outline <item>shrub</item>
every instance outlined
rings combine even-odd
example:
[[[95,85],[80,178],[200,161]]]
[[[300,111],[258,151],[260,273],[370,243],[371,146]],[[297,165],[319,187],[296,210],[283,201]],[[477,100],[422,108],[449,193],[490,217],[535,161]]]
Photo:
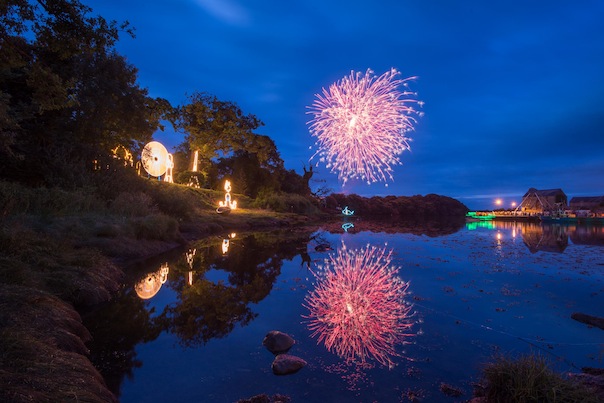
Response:
[[[140,217],[155,213],[157,212],[157,208],[154,203],[153,199],[147,194],[140,192],[121,192],[111,204],[111,211],[120,215],[128,217]]]
[[[338,202],[336,198],[332,195],[330,195],[325,198],[325,207],[330,210],[334,210],[338,206]]]
[[[207,181],[206,176],[204,173],[197,171],[181,171],[176,174],[174,179],[175,183],[187,185],[191,183],[197,184],[200,187],[205,187]]]
[[[253,207],[267,209],[277,212],[288,213],[286,212],[309,215],[318,213],[318,209],[308,197],[295,194],[283,193],[261,192],[253,203]]]
[[[198,207],[198,200],[192,192],[190,192],[191,188],[187,186],[167,183],[156,181],[148,182],[149,186],[146,193],[153,199],[160,212],[173,217],[185,219],[191,217]]]
[[[154,214],[132,220],[131,224],[133,227],[134,233],[137,239],[160,240],[174,240],[177,238],[178,230],[178,222],[172,217],[161,214]]]
[[[43,187],[33,188],[9,182],[0,182],[0,210],[3,216],[18,214],[57,215],[71,214],[99,210],[103,209],[104,204],[96,195],[92,189],[88,188],[83,188],[69,191],[57,188],[47,188]]]
[[[483,371],[485,394],[488,402],[595,402],[599,399],[589,389],[582,385],[573,382],[552,371],[549,367],[548,362],[540,355],[528,355],[513,359],[501,357],[496,358],[495,362],[488,364]]]

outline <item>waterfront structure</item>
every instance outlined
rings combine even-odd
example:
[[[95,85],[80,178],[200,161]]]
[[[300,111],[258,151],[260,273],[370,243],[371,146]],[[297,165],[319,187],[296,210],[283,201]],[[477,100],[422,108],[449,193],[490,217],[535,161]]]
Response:
[[[577,211],[588,210],[594,213],[604,213],[604,196],[592,196],[588,197],[574,197],[570,200],[569,205],[570,209]]]
[[[515,210],[515,212],[525,214],[542,214],[546,212],[553,212],[563,210],[568,206],[568,200],[566,195],[560,188],[556,189],[538,190],[534,188],[530,188],[523,197],[522,201]]]

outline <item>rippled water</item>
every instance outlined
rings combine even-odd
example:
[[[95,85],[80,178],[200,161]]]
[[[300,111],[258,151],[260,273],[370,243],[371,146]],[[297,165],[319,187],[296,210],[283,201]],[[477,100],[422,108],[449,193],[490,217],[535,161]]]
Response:
[[[464,391],[461,399],[471,398],[472,384],[478,380],[481,366],[497,354],[515,355],[534,352],[548,357],[559,371],[578,371],[585,366],[603,366],[604,340],[602,330],[589,327],[569,318],[574,311],[604,317],[604,228],[494,222],[468,224],[459,230],[409,227],[404,233],[382,232],[358,222],[348,229],[314,229],[307,231],[227,235],[198,241],[187,248],[137,267],[130,282],[117,299],[84,318],[93,335],[92,358],[122,402],[233,402],[262,393],[289,395],[293,402],[399,402],[415,396],[433,402],[456,400],[440,392],[442,382]],[[408,317],[397,318],[408,325],[385,353],[387,365],[380,364],[377,338],[390,332],[369,319],[379,317],[383,301],[377,280],[374,289],[363,288],[361,299],[343,302],[344,311],[321,317],[344,335],[330,349],[309,329],[313,317],[308,300],[324,277],[312,275],[325,269],[325,261],[336,260],[343,249],[357,255],[372,248],[381,253],[383,266],[396,273],[396,281],[409,282],[401,307],[411,306]],[[297,342],[288,353],[304,359],[309,364],[293,375],[275,376],[270,369],[274,356],[261,345],[265,334],[274,329],[290,334]],[[371,322],[371,331],[355,332],[354,325]],[[360,343],[375,354],[354,354]],[[325,298],[344,299],[340,288]],[[364,309],[370,315],[360,321],[357,313]],[[345,328],[338,325],[340,318],[351,321]],[[363,305],[365,293],[371,305]]]

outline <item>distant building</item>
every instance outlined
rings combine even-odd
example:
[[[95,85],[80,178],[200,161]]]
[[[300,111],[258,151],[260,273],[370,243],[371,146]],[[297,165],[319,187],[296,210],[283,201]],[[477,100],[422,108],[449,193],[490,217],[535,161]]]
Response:
[[[566,194],[560,189],[556,189],[538,190],[534,188],[530,188],[523,197],[522,201],[517,208],[516,211],[528,214],[540,214],[546,212],[551,212],[563,210],[567,207],[568,202]]]
[[[575,210],[590,210],[595,213],[600,212],[604,212],[604,196],[591,196],[589,197],[573,197],[570,201],[569,205],[570,209]]]

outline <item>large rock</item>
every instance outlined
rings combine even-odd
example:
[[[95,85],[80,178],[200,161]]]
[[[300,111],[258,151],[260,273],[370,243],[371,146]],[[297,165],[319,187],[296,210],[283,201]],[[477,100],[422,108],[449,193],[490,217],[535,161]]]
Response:
[[[292,337],[287,334],[277,331],[273,330],[268,333],[263,340],[263,344],[268,350],[274,354],[279,354],[287,352],[295,343],[295,341]]]
[[[292,374],[298,371],[308,363],[304,360],[296,356],[285,354],[281,354],[276,356],[272,364],[272,370],[275,375],[285,375]]]
[[[575,320],[588,325],[591,326],[597,327],[604,330],[604,318],[594,316],[582,313],[580,313],[576,312],[571,315],[571,318]]]

